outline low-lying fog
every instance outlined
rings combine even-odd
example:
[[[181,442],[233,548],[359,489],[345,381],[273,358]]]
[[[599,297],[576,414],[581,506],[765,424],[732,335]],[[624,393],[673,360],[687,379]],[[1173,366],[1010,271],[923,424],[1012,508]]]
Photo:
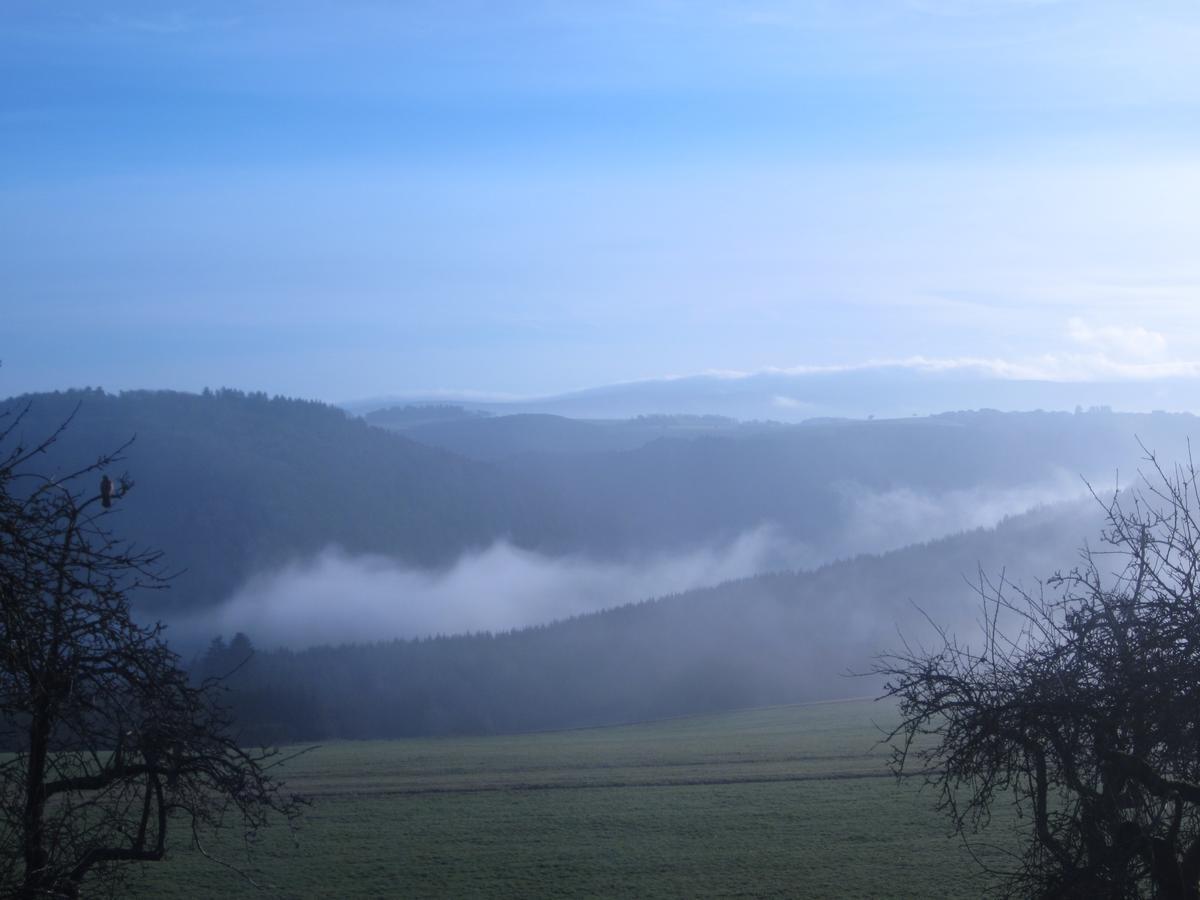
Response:
[[[1077,477],[1064,473],[1050,481],[1011,489],[980,488],[928,494],[904,488],[880,492],[848,487],[843,494],[852,507],[845,526],[819,546],[797,542],[767,524],[726,543],[622,562],[600,561],[577,556],[553,557],[523,550],[503,541],[464,556],[445,570],[412,568],[382,556],[352,556],[332,546],[315,556],[253,577],[221,605],[201,616],[174,623],[172,633],[194,641],[243,630],[262,645],[294,647],[519,628],[774,570],[812,568],[830,560],[865,553],[879,553],[961,531],[994,525],[1004,518],[1037,507],[1079,498],[1087,489]]]

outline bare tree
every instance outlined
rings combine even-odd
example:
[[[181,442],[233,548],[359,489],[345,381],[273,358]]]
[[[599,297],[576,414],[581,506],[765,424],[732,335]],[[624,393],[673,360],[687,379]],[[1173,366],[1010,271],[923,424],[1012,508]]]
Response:
[[[77,897],[86,882],[88,895],[115,891],[130,864],[163,859],[169,829],[179,828],[196,846],[211,828],[235,827],[251,841],[275,812],[291,820],[299,809],[299,799],[286,795],[268,770],[280,759],[273,750],[251,751],[238,746],[213,681],[193,686],[175,654],[164,644],[161,626],[138,625],[129,614],[131,591],[165,586],[159,555],[120,542],[106,524],[132,485],[124,476],[114,485],[104,472],[119,462],[121,450],[57,478],[36,470],[63,429],[29,446],[19,440],[25,409],[7,414],[0,437],[0,549],[0,748],[8,752],[0,758],[0,894],[22,898]]]
[[[1049,579],[1035,594],[1005,583],[982,583],[985,617],[982,645],[970,648],[943,632],[939,649],[910,649],[880,658],[875,669],[887,677],[886,695],[898,698],[902,720],[891,735],[894,772],[924,775],[958,832],[971,843],[999,805],[1015,805],[1022,833],[1010,865],[993,867],[1003,896],[1091,898],[1200,898],[1200,492],[1193,462],[1166,468],[1148,453],[1149,466],[1136,487],[1101,501],[1107,517],[1100,550],[1083,549],[1078,567]]]

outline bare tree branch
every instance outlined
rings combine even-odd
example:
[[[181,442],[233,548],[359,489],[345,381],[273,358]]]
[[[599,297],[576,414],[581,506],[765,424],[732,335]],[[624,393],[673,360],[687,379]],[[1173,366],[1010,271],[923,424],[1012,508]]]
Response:
[[[229,715],[218,702],[219,680],[194,685],[162,638],[162,626],[140,626],[130,617],[130,592],[167,586],[160,555],[119,541],[107,528],[108,514],[94,488],[103,470],[119,462],[125,446],[61,477],[50,477],[34,468],[70,424],[69,418],[54,433],[32,445],[17,444],[0,457],[0,737],[10,756],[0,764],[0,895],[24,898],[77,897],[86,883],[90,895],[102,884],[112,890],[129,864],[161,860],[169,850],[168,833],[173,822],[186,820],[185,839],[196,839],[202,829],[234,828],[250,840],[277,814],[288,821],[298,815],[303,800],[287,794],[269,771],[284,757],[274,750],[247,751],[233,737]],[[22,409],[0,429],[0,445],[13,440],[26,411]],[[115,499],[122,499],[133,483],[123,474]]]
[[[1200,486],[1189,448],[1187,461],[1168,468],[1149,450],[1137,487],[1105,497],[1092,490],[1106,515],[1102,550],[1082,549],[1079,565],[1044,582],[1049,595],[1024,593],[1002,576],[994,582],[981,575],[977,592],[983,603],[983,651],[975,654],[940,631],[941,647],[931,652],[904,650],[878,659],[874,670],[886,677],[886,696],[898,699],[901,721],[889,735],[894,773],[921,772],[964,841],[989,822],[993,805],[1003,797],[1012,801],[1025,824],[1021,852],[998,884],[1002,897],[1200,898],[1200,601]]]

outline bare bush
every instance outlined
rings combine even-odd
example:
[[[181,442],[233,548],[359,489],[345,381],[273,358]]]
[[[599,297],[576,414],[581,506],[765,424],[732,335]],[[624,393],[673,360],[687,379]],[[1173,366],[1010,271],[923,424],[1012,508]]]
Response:
[[[902,720],[891,735],[894,773],[923,775],[958,833],[972,843],[1000,806],[1015,806],[1021,830],[1019,850],[995,872],[1003,896],[1089,898],[1200,898],[1200,598],[1196,595],[1200,568],[1200,494],[1194,462],[1166,468],[1151,454],[1138,486],[1101,500],[1107,516],[1100,549],[1083,549],[1078,567],[1055,575],[1035,592],[1022,591],[1004,580],[982,583],[984,634],[980,647],[967,646],[944,632],[935,650],[911,649],[879,658],[875,670],[887,678],[886,695],[898,699]]]

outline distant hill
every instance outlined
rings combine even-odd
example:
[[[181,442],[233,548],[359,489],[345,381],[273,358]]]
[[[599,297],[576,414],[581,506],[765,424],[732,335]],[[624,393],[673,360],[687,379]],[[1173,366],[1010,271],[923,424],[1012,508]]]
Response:
[[[1072,412],[1078,407],[1106,406],[1126,412],[1200,411],[1196,400],[1200,379],[1184,377],[1100,382],[1034,380],[996,377],[983,365],[946,366],[914,364],[881,364],[851,368],[761,372],[744,375],[707,374],[619,383],[551,396],[502,401],[454,400],[442,396],[439,400],[497,414],[538,413],[581,418],[625,418],[649,414],[716,414],[743,420],[776,420],[794,422],[823,417],[848,418],[926,416],[949,410],[991,408],[1004,411],[1051,410]],[[346,404],[346,408],[358,414],[398,403],[396,399],[378,399]],[[403,402],[415,402],[423,399],[415,395]]]
[[[162,550],[170,567],[186,570],[162,598],[174,609],[219,602],[256,571],[313,554],[332,543],[352,552],[383,554],[419,565],[437,565],[501,538],[532,548],[545,546],[562,527],[557,505],[519,477],[388,433],[323,404],[228,391],[189,394],[172,392],[128,392],[117,395],[85,390],[13,398],[0,405],[0,412],[30,406],[20,430],[27,442],[41,439],[73,413],[75,418],[44,461],[50,471],[67,472],[136,436],[120,468],[130,471],[136,488],[117,504],[112,524],[122,536]]]
[[[235,678],[232,696],[245,725],[265,738],[288,740],[523,731],[625,722],[760,705],[873,694],[881,689],[878,681],[849,674],[866,670],[875,654],[899,647],[901,631],[908,640],[929,640],[933,634],[923,614],[969,640],[981,610],[970,583],[978,583],[978,569],[1035,587],[1037,579],[1070,567],[1084,538],[1094,536],[1100,520],[1096,505],[1076,502],[1006,520],[998,528],[975,531],[882,555],[858,557],[813,571],[769,574],[515,632],[257,653]],[[233,645],[218,643],[197,663],[200,674],[226,671],[245,658],[251,645],[241,636]]]
[[[537,453],[608,453],[635,449],[659,439],[758,433],[783,427],[777,423],[743,423],[720,416],[640,416],[629,419],[574,419],[548,414],[494,415],[469,411],[459,407],[440,407],[461,410],[459,415],[422,416],[421,406],[371,412],[364,417],[368,422],[397,431],[414,440],[479,460],[496,461],[519,455]]]
[[[1182,453],[1199,420],[1189,414],[1051,413],[1005,413],[978,411],[917,418],[862,420],[818,420],[797,425],[733,422],[727,419],[649,418],[614,423],[581,421],[543,416],[498,416],[406,430],[406,435],[481,460],[491,460],[518,479],[535,482],[565,505],[581,528],[574,536],[590,553],[619,556],[728,540],[768,522],[820,559],[894,547],[994,521],[1002,515],[1085,492],[1081,476],[1109,488],[1119,472],[1130,479],[1144,455],[1136,439],[1170,459]]]
[[[447,404],[423,404],[389,407],[369,412],[362,417],[369,423],[376,426],[398,430],[425,425],[476,419],[487,417],[488,413],[466,409],[460,406]]]

